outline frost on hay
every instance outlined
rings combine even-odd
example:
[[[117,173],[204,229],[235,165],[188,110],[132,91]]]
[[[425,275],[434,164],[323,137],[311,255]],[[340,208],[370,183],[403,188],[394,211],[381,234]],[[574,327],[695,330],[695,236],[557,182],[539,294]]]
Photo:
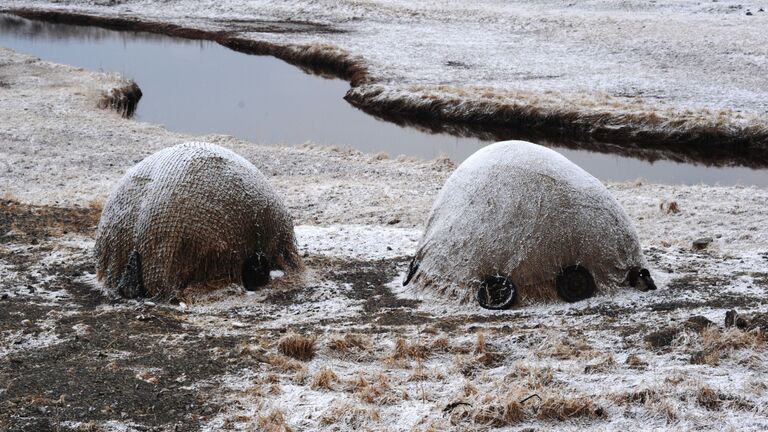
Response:
[[[478,151],[459,166],[446,182],[436,199],[405,283],[413,281],[419,286],[429,286],[464,301],[474,298],[484,307],[494,309],[560,298],[567,301],[575,301],[599,293],[611,293],[621,285],[629,285],[644,289],[654,289],[635,230],[619,204],[599,181],[561,155],[549,149],[523,141],[509,141],[494,144]]]
[[[292,220],[281,199],[256,167],[230,150],[209,143],[185,143],[158,151],[129,170],[107,200],[99,224],[95,249],[98,279],[127,297],[143,295],[171,299],[192,283],[204,283],[218,286],[229,283],[243,283],[248,289],[268,282],[270,269],[287,271],[303,267],[296,249]]]

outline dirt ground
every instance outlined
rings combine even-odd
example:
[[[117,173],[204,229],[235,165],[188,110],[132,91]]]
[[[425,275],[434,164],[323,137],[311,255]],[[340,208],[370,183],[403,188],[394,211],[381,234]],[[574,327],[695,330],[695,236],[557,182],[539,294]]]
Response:
[[[417,161],[310,146],[299,148],[259,146],[224,136],[189,137],[96,108],[102,92],[123,84],[117,77],[44,62],[0,48],[0,184],[0,412],[0,431],[70,430],[490,430],[676,429],[761,430],[768,428],[766,340],[759,330],[724,328],[726,311],[737,309],[742,315],[768,311],[768,191],[759,188],[655,185],[638,182],[608,185],[635,223],[659,289],[654,293],[623,292],[612,298],[598,297],[573,305],[551,304],[495,313],[401,287],[400,282],[434,196],[453,166],[446,160]],[[254,294],[233,287],[169,305],[119,299],[95,283],[92,249],[100,208],[108,192],[127,168],[157,149],[189,139],[208,140],[234,149],[267,173],[293,213],[307,272],[299,277],[280,277]],[[707,236],[713,240],[703,251],[692,248],[692,241]]]

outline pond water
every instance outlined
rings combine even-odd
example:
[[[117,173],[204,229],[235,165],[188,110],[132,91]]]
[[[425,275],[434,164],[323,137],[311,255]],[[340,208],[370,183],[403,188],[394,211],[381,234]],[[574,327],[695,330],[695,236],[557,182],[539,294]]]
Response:
[[[294,145],[310,141],[321,144],[352,148],[371,153],[384,152],[393,157],[401,154],[429,159],[445,154],[458,163],[489,142],[478,139],[429,133],[377,119],[351,106],[342,98],[349,87],[346,81],[318,77],[272,57],[247,55],[230,50],[213,42],[188,40],[140,32],[114,31],[100,28],[38,22],[0,14],[0,45],[50,61],[96,70],[117,72],[136,81],[144,92],[136,114],[138,120],[164,125],[170,130],[194,134],[222,133],[229,134],[257,143]],[[554,149],[602,180],[624,180],[645,179],[652,182],[680,184],[745,184],[768,185],[768,171],[737,167],[716,168],[665,161],[650,162],[615,155],[562,148],[555,145]]]

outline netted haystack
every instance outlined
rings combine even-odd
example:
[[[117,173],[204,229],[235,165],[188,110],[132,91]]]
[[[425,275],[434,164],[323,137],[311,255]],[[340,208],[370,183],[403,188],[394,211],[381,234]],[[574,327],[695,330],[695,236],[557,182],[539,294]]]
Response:
[[[503,309],[512,305],[554,300],[559,297],[567,301],[576,301],[599,292],[608,294],[622,285],[636,286],[641,289],[654,289],[634,228],[619,204],[599,181],[561,155],[547,148],[521,141],[495,143],[478,151],[461,164],[446,182],[435,201],[422,239],[404,284],[412,280],[419,286],[432,288],[465,301],[475,298],[481,306],[492,309]]]
[[[216,145],[205,143],[185,143],[158,151],[129,170],[107,200],[99,224],[96,243],[97,271],[98,278],[127,297],[148,296],[169,299],[191,284],[202,283],[212,286],[219,286],[229,283],[241,283],[250,289],[269,282],[269,270],[279,269],[285,271],[300,269],[302,265],[296,249],[292,220],[282,201],[261,172],[249,162],[231,151]]]

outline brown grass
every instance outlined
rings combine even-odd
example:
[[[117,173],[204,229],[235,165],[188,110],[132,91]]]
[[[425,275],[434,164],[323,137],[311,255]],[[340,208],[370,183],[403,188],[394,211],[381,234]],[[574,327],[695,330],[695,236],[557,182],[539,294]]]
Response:
[[[574,398],[552,397],[546,398],[539,407],[537,417],[541,420],[565,421],[575,418],[598,419],[606,416],[604,409],[598,406],[589,398],[585,396],[580,396]]]
[[[696,394],[696,403],[700,406],[704,407],[708,410],[718,410],[722,407],[722,402],[719,397],[718,393],[708,386],[704,385],[699,388]]]
[[[691,364],[702,364],[711,366],[715,366],[719,365],[722,359],[728,357],[732,351],[746,349],[750,349],[755,352],[765,349],[766,341],[763,335],[758,332],[753,332],[745,331],[735,328],[730,328],[723,330],[716,327],[707,327],[701,333],[700,337],[701,349],[692,354],[690,360]]]
[[[702,330],[701,337],[704,350],[718,351],[751,348],[757,350],[765,347],[765,338],[758,332],[751,332],[745,331],[735,328],[731,328],[724,330],[714,327],[709,327]]]
[[[320,425],[325,426],[336,425],[340,423],[349,426],[355,430],[365,429],[366,424],[370,422],[377,422],[381,420],[379,409],[373,408],[365,408],[346,402],[338,402],[334,401],[331,406],[320,418]]]
[[[407,380],[410,382],[423,381],[427,381],[430,377],[428,372],[421,362],[418,362],[416,366],[412,372],[409,376]]]
[[[488,395],[479,401],[471,414],[471,418],[474,423],[492,427],[502,427],[515,425],[523,421],[526,417],[526,412],[523,406],[519,401],[521,396],[515,393],[511,393],[498,398]]]
[[[273,355],[268,357],[269,364],[274,367],[284,372],[296,372],[305,368],[302,364],[285,356],[281,355]]]
[[[537,390],[548,387],[553,383],[554,377],[553,370],[549,367],[545,367],[541,368],[522,363],[518,363],[513,366],[511,371],[505,376],[504,380],[510,382],[522,385],[531,390]]]
[[[483,332],[478,332],[476,338],[475,350],[475,354],[482,354],[486,352],[487,350],[486,341],[485,336]]]
[[[366,403],[382,405],[392,404],[401,400],[408,400],[409,396],[406,392],[402,393],[399,397],[394,393],[389,382],[389,378],[385,374],[381,373],[374,380],[370,382],[361,374],[350,383],[349,389],[361,400]]]
[[[311,360],[315,356],[316,350],[316,337],[307,337],[294,333],[290,333],[280,339],[277,346],[280,353],[286,356],[305,361]]]
[[[341,337],[332,337],[327,346],[331,350],[344,354],[351,350],[367,351],[370,347],[371,343],[369,338],[365,335],[348,333]]]
[[[541,347],[535,354],[540,357],[548,356],[557,359],[565,360],[570,359],[584,359],[589,360],[597,357],[601,354],[596,351],[583,339],[572,335],[570,335],[559,339],[552,344],[548,337],[542,344]]]
[[[605,358],[598,362],[585,366],[584,372],[588,374],[595,373],[604,373],[610,371],[616,367],[616,363],[613,356],[609,353]]]
[[[329,367],[324,367],[317,372],[313,378],[311,385],[311,388],[314,390],[322,389],[327,390],[333,390],[333,385],[339,382],[339,378]]]
[[[273,409],[265,416],[260,415],[257,417],[256,424],[259,431],[266,432],[293,432],[286,422],[284,413],[278,409]]]
[[[629,354],[625,362],[627,366],[631,368],[638,369],[642,369],[648,366],[648,363],[643,360],[638,356],[634,354]]]
[[[398,338],[395,342],[395,346],[393,351],[387,359],[388,362],[399,360],[411,359],[422,360],[427,359],[430,353],[430,348],[423,344],[416,342],[410,344],[403,338]]]

